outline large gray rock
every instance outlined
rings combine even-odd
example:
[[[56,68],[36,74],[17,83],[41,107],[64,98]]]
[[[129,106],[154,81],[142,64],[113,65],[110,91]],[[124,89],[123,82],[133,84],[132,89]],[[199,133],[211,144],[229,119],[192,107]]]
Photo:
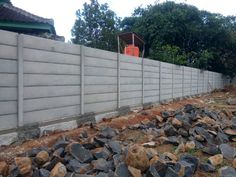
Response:
[[[130,172],[129,174],[128,166],[124,163],[120,163],[116,168],[115,172],[114,177],[130,177]]]
[[[94,169],[99,171],[108,172],[110,168],[110,165],[105,159],[101,158],[100,159],[92,161],[92,165]]]
[[[107,159],[111,156],[111,154],[109,150],[105,147],[101,148],[97,148],[93,150],[92,151],[92,152],[96,159],[102,158]]]
[[[149,168],[147,172],[147,177],[157,177],[161,176],[159,177],[165,176],[166,172],[167,172],[168,166],[167,164],[161,161],[157,161],[156,163],[152,164]]]
[[[234,168],[227,166],[225,166],[219,169],[219,176],[222,177],[235,177],[236,175],[236,170]]]
[[[225,159],[229,160],[233,160],[235,156],[236,152],[236,149],[228,144],[222,144],[219,146],[221,153]]]
[[[212,155],[214,155],[219,154],[220,150],[219,149],[216,145],[210,145],[208,146],[203,148],[202,151],[207,154]]]
[[[177,134],[177,130],[175,129],[173,125],[169,124],[166,124],[165,128],[164,126],[164,131],[167,137],[168,136],[175,136]]]
[[[189,172],[194,174],[197,169],[199,164],[199,160],[195,157],[189,154],[184,154],[182,155],[181,155],[179,163],[182,165],[186,166],[186,167],[190,168],[189,170],[191,171]]]
[[[73,160],[70,160],[68,164],[66,166],[69,171],[77,173],[82,174],[86,173],[92,170],[92,166],[91,168],[90,164],[83,163],[83,164],[79,162],[75,159],[71,159]]]
[[[217,135],[216,140],[218,144],[221,144],[229,142],[228,136],[225,134],[221,132],[217,132]]]
[[[197,134],[202,136],[209,144],[213,144],[214,143],[213,139],[213,135],[210,134],[207,130],[202,127],[200,127],[196,126],[195,128],[194,126],[194,130]]]
[[[185,177],[191,177],[193,176],[195,172],[194,169],[194,165],[185,161],[180,161],[176,164],[175,168],[177,172],[181,172],[184,176]]]
[[[215,167],[212,165],[208,163],[200,163],[199,168],[199,170],[206,172],[215,172]]]
[[[70,146],[69,151],[72,156],[80,162],[83,163],[91,162],[93,159],[92,153],[88,150],[83,147],[83,146],[78,143],[74,143],[70,145],[68,146]]]
[[[108,148],[110,148],[113,153],[116,154],[120,154],[122,150],[121,146],[119,141],[109,141],[107,144]]]
[[[104,127],[106,128],[103,128],[100,134],[101,137],[106,138],[114,138],[112,137],[116,136],[117,132],[116,130],[109,127]]]

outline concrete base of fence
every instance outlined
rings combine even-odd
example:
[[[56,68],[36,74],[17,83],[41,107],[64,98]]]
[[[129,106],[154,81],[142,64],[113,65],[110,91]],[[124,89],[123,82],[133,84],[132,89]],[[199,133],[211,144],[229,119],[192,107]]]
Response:
[[[0,135],[0,146],[3,145],[8,145],[12,144],[12,143],[17,141],[18,139],[18,133],[16,132],[11,132],[13,133],[9,133]]]
[[[40,136],[43,136],[53,132],[62,131],[70,130],[74,129],[78,127],[77,122],[76,120],[71,120],[71,121],[56,123],[53,124],[40,127]]]
[[[117,117],[119,115],[118,112],[119,111],[113,111],[115,112],[110,112],[101,114],[97,114],[95,117],[96,122],[100,122],[104,119],[108,119]]]
[[[93,112],[89,112],[91,113],[86,113],[78,117],[77,121],[77,125],[79,126],[83,125],[83,124],[88,122],[95,123],[96,122],[95,119],[95,113]]]
[[[118,111],[118,116],[122,116],[126,115],[131,112],[131,108],[128,106],[123,106],[119,108]]]
[[[143,108],[144,110],[149,109],[151,109],[154,105],[154,104],[150,102],[148,103],[143,104]]]
[[[14,130],[9,131],[0,133],[0,146],[5,145],[9,145],[17,141],[22,141],[26,140],[33,139],[50,134],[50,133],[64,131],[75,129],[82,125],[86,123],[91,122],[93,123],[102,121],[104,119],[109,118],[113,118],[118,116],[118,111],[114,111],[116,112],[100,113],[102,114],[88,113],[72,118],[65,118],[60,121],[56,121],[48,122],[41,124],[29,124]],[[130,113],[130,108],[129,111]]]
[[[18,128],[17,132],[18,130],[18,139],[22,141],[32,139],[39,138],[40,136],[40,131],[39,124],[37,123],[33,123],[35,124],[31,124],[25,125],[19,128]]]

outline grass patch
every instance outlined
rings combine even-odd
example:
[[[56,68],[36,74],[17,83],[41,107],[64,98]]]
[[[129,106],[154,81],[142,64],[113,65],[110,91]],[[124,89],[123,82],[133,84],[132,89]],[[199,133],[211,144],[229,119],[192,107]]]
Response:
[[[186,152],[192,155],[192,156],[196,156],[198,152],[198,150],[196,149],[192,149]]]
[[[208,163],[208,157],[203,157],[201,158],[202,162],[206,163],[207,161]]]
[[[171,153],[175,153],[175,152],[178,147],[179,146],[173,146],[171,149]]]

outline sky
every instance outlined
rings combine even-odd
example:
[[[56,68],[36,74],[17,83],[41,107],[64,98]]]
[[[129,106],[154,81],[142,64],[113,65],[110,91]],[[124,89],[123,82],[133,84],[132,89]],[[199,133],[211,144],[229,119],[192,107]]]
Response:
[[[57,34],[65,37],[67,41],[71,39],[71,30],[74,24],[76,18],[75,13],[77,9],[82,9],[85,2],[89,2],[89,0],[11,0],[14,6],[18,7],[36,15],[46,18],[53,18]],[[175,2],[182,2],[193,5],[197,7],[201,10],[206,10],[211,12],[218,13],[222,14],[226,16],[231,15],[236,15],[236,0],[175,0]],[[99,3],[108,3],[109,6],[119,17],[123,18],[131,15],[135,8],[140,7],[138,6],[146,7],[147,5],[162,2],[166,0],[98,0]]]

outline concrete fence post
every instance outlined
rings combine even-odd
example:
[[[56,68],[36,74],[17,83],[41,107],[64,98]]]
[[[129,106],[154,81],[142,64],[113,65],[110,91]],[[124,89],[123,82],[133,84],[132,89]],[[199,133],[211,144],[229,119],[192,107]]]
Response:
[[[212,71],[212,84],[211,85],[213,91],[214,89],[214,73]]]
[[[213,81],[212,85],[214,86],[212,86],[214,91],[215,87],[215,73],[213,73],[213,77],[212,75],[213,79]]]
[[[80,90],[80,110],[81,114],[84,114],[84,76],[85,78],[84,73],[84,67],[85,53],[85,49],[83,45],[81,45],[80,48],[80,85],[81,83],[80,87],[81,85]]]
[[[192,97],[192,66],[190,69],[191,74],[190,85],[190,94]]]
[[[144,58],[142,58],[142,104],[144,104]]]
[[[197,71],[197,94],[199,94],[199,86],[198,88],[199,82],[199,68]]]
[[[120,106],[120,53],[117,53],[117,107],[119,110]]]
[[[209,91],[209,71],[207,71],[207,94]]]
[[[220,74],[221,82],[221,88],[225,87],[224,86],[224,79],[222,74]]]
[[[174,93],[174,77],[173,79],[174,73],[173,74],[174,70],[174,64],[172,64],[172,98],[171,96],[173,102],[174,95],[173,91]]]
[[[184,66],[182,66],[182,99],[184,96]]]
[[[162,77],[161,67],[161,63],[159,60],[159,104],[161,101],[161,86],[162,82],[160,81],[162,81],[161,77]]]
[[[205,93],[205,71],[203,71],[203,80],[202,89],[202,93]]]
[[[17,62],[18,76],[18,84],[17,82],[18,88],[18,101],[17,105],[18,113],[18,120],[17,124],[19,128],[20,127],[24,125],[23,115],[24,113],[23,105],[24,97],[24,82],[23,84],[24,78],[24,66],[23,49],[24,36],[21,34],[18,35],[17,44],[17,58],[18,64]]]

